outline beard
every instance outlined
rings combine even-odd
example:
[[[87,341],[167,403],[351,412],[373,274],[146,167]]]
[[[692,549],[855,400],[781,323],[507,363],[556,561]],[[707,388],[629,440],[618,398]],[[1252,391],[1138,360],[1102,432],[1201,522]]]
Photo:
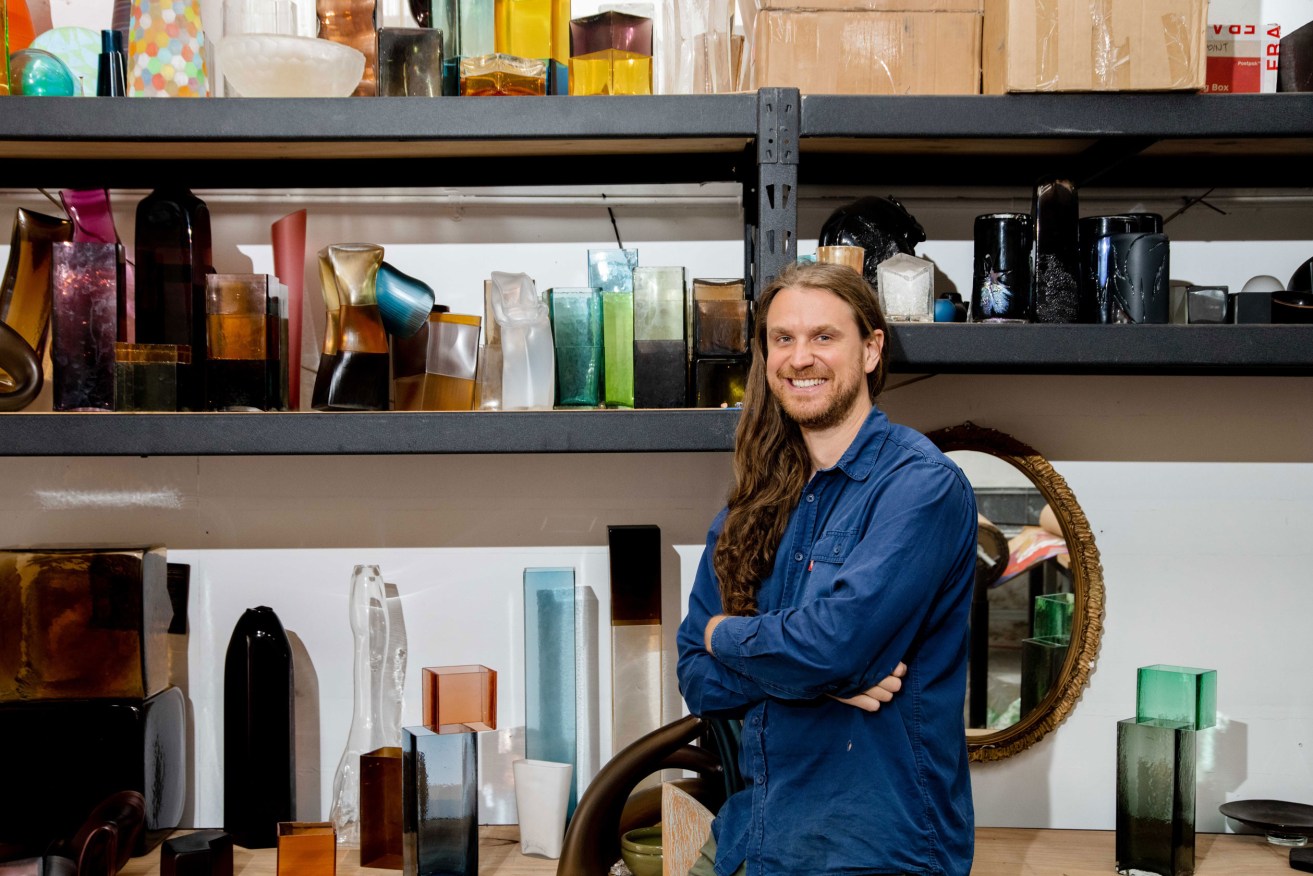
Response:
[[[839,425],[853,409],[860,393],[866,389],[865,373],[861,373],[860,377],[846,383],[837,379],[837,374],[830,377],[833,389],[828,399],[816,399],[821,405],[800,403],[785,392],[777,391],[777,385],[788,382],[784,377],[769,381],[771,393],[786,416],[802,428],[812,430],[823,430]],[[804,379],[803,375],[794,375],[795,379]]]

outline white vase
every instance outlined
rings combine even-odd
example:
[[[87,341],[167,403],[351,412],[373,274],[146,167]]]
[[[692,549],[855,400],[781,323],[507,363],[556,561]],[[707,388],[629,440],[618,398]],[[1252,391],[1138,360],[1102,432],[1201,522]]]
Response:
[[[521,840],[521,853],[553,859],[560,858],[573,773],[572,764],[522,759],[514,762],[515,792]]]

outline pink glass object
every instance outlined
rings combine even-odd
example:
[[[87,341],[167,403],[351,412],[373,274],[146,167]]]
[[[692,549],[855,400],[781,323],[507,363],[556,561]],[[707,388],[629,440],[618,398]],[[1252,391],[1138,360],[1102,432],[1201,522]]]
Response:
[[[289,365],[289,408],[294,411],[300,409],[300,381],[302,342],[302,311],[304,280],[306,225],[307,214],[304,209],[283,217],[271,225],[275,274],[288,290],[287,306],[288,340],[287,361]]]
[[[61,411],[108,411],[113,409],[114,347],[116,339],[116,303],[118,295],[117,245],[101,243],[56,243],[54,247],[52,282],[52,323],[53,407]]]
[[[73,242],[120,243],[114,222],[108,189],[73,190],[65,189],[59,193],[66,213],[73,224]],[[132,260],[125,250],[124,278],[120,285],[117,306],[118,340],[125,343],[135,342],[134,272]]]

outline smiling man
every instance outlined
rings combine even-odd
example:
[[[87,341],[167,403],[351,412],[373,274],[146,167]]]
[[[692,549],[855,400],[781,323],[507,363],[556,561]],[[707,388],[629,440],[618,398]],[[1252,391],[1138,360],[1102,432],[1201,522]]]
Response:
[[[890,423],[874,402],[884,383],[886,325],[873,289],[846,266],[810,265],[788,267],[760,295],[748,388],[736,438],[735,480],[726,509],[713,522],[679,638],[679,687],[693,714],[742,718],[741,769],[748,787],[724,803],[694,874],[968,874],[971,868],[974,828],[963,717],[969,602],[974,571],[976,512],[973,494],[961,471],[918,432]]]

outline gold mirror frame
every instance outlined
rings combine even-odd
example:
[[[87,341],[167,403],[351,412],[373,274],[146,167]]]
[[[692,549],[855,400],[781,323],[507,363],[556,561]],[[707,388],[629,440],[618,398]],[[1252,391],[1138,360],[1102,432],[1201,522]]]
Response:
[[[1056,514],[1069,549],[1075,605],[1072,622],[1072,639],[1059,681],[1033,710],[1010,727],[997,731],[967,735],[970,762],[987,762],[1003,759],[1028,748],[1066,720],[1086,686],[1100,646],[1104,608],[1104,582],[1098,552],[1088,521],[1064,479],[1031,447],[1002,432],[968,422],[958,426],[937,430],[926,435],[941,451],[970,450],[982,452],[1011,463],[1027,475]]]

